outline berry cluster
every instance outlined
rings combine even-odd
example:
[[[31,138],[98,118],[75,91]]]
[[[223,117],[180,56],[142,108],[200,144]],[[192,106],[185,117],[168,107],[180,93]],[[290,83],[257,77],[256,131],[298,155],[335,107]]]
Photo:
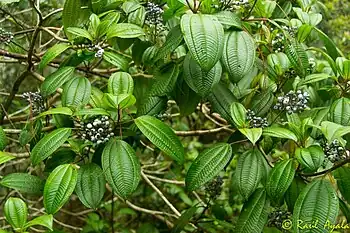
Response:
[[[339,162],[346,159],[348,156],[346,149],[341,145],[337,139],[336,139],[331,142],[332,143],[327,143],[327,142],[322,145],[326,158],[332,163]]]
[[[222,188],[223,180],[221,176],[218,176],[215,178],[206,185],[205,188],[206,192],[208,193],[211,199],[215,199],[221,194]]]
[[[5,31],[3,28],[0,28],[0,44],[2,43],[9,44],[12,40],[14,38],[12,33],[10,32]]]
[[[232,11],[238,9],[242,7],[249,7],[249,1],[247,0],[234,0],[236,1],[228,0],[219,0],[220,5],[223,10],[227,9]],[[219,8],[219,6],[215,6],[213,7]]]
[[[289,68],[288,70],[284,72],[284,78],[289,79],[290,78],[294,78],[296,75],[296,73],[294,69],[293,68]]]
[[[291,219],[292,215],[290,212],[284,210],[278,209],[275,210],[269,214],[268,219],[269,219],[267,225],[270,227],[275,227],[283,232],[285,232],[283,228],[283,222],[286,220]]]
[[[284,43],[285,45],[285,35],[278,29],[271,28],[272,34],[275,34],[274,38],[272,41],[272,43],[273,51],[277,53],[278,52],[283,52],[285,48]],[[291,37],[295,37],[298,27],[292,27],[282,26],[282,30],[289,34]]]
[[[297,33],[298,27],[295,26],[291,27],[285,26],[280,27],[292,37],[295,37],[296,33]]]
[[[22,94],[22,98],[26,99],[31,106],[32,108],[33,113],[40,113],[44,111],[45,109],[44,101],[43,96],[39,93],[41,92],[26,92]]]
[[[302,111],[306,109],[309,98],[309,94],[307,92],[303,92],[300,90],[296,91],[298,92],[291,91],[286,94],[287,95],[280,96],[278,97],[278,101],[274,107],[274,109],[281,110],[286,110],[288,114],[297,113]]]
[[[101,46],[97,44],[98,45],[91,45],[89,48],[90,51],[96,51],[95,56],[97,58],[101,58],[103,56],[104,50]]]
[[[149,26],[153,28],[154,28],[155,32],[160,32],[164,30],[163,20],[163,16],[164,10],[158,5],[151,2],[147,2],[146,9],[146,14],[145,23]]]
[[[250,127],[253,128],[263,128],[268,127],[269,124],[268,123],[267,118],[257,117],[255,114],[255,112],[249,109],[247,111],[247,118],[249,121]]]
[[[114,136],[113,130],[111,126],[111,123],[108,116],[101,116],[101,117],[93,119],[89,119],[88,121],[84,122],[80,122],[80,129],[79,134],[81,138],[87,141],[90,141],[97,144],[98,145],[104,143],[106,143],[110,138]]]

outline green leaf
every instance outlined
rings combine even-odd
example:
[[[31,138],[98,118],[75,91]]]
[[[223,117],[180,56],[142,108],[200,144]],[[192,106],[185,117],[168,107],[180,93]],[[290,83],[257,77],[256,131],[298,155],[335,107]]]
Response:
[[[131,75],[125,72],[117,72],[113,74],[112,75],[108,80],[108,92],[114,95],[123,94],[132,94],[133,92],[134,87],[134,83],[132,78]]]
[[[225,10],[227,11],[221,11],[215,14],[215,15],[224,28],[224,29],[228,29],[232,27],[236,29],[242,29],[242,23],[238,15],[230,11],[229,11]]]
[[[176,103],[180,109],[180,112],[181,116],[185,116],[189,115],[195,111],[197,106],[200,101],[201,97],[198,95],[188,86],[183,77],[179,77],[177,81],[175,89],[173,95],[174,95],[174,99]]]
[[[41,70],[55,58],[66,50],[71,47],[69,44],[66,44],[60,43],[58,44],[57,44],[48,49],[44,56],[43,56],[39,65],[39,69]]]
[[[294,207],[298,197],[302,190],[306,185],[302,178],[296,176],[293,180],[291,184],[285,194],[284,198],[290,212],[293,212]]]
[[[252,105],[251,110],[253,110],[256,115],[261,117],[265,115],[271,108],[271,105],[272,107],[274,101],[274,97],[273,93],[269,91],[265,91],[253,97],[255,98],[252,100]]]
[[[110,115],[109,112],[108,112],[102,108],[95,108],[91,109],[81,109],[75,112],[74,115],[76,116],[87,115],[91,116],[102,115]]]
[[[342,98],[335,100],[332,104],[329,113],[329,120],[337,124],[345,126],[350,126],[350,99],[342,97]]]
[[[127,71],[129,66],[129,63],[127,59],[123,56],[114,52],[109,52],[107,51],[103,53],[103,56],[104,60],[105,60],[111,64],[123,70],[123,71]]]
[[[325,156],[323,151],[321,147],[317,145],[314,145],[307,148],[297,148],[295,152],[297,160],[306,170],[306,172],[316,172],[319,167],[321,167],[324,161]]]
[[[138,109],[137,110],[137,116],[141,116],[146,115],[154,116],[161,112],[162,110],[166,109],[167,103],[167,97],[151,96],[150,96],[145,99],[147,100],[142,101],[142,103]]]
[[[72,165],[68,164],[57,166],[49,176],[45,184],[44,191],[44,201],[43,199],[45,209],[48,214],[55,214],[69,199],[75,188],[77,180],[77,172],[76,168]]]
[[[278,53],[273,53],[268,55],[267,57],[267,61],[268,65],[272,67],[278,75],[282,75],[283,73],[289,69],[290,65],[289,60],[286,54],[280,52]]]
[[[350,211],[349,207],[344,201],[339,198],[339,206],[341,211],[346,218],[349,223],[350,217]]]
[[[104,94],[99,88],[92,86],[91,89],[91,94],[89,104],[94,108],[101,108],[102,106],[102,99],[104,95]]]
[[[227,85],[222,82],[219,82],[218,84],[214,86],[212,93],[210,94],[208,98],[212,105],[214,111],[220,114],[223,118],[229,122],[229,123],[234,124],[234,122],[231,116],[230,107],[233,102],[237,102],[237,100],[234,96],[232,92],[228,89]]]
[[[297,142],[298,140],[295,134],[291,131],[287,129],[279,127],[274,126],[272,127],[268,127],[263,129],[263,135],[266,136],[281,138],[290,139]]]
[[[226,32],[223,43],[224,43],[222,58],[222,62],[224,66],[230,75],[229,77],[233,82],[237,82],[242,79],[245,75],[249,73],[253,67],[255,60],[255,43],[251,36],[247,32],[243,31],[233,31],[229,32]]]
[[[99,14],[103,12],[105,7],[106,7],[107,4],[108,6],[109,1],[107,0],[91,0],[91,8],[94,13]]]
[[[262,232],[264,226],[267,220],[268,214],[268,210],[270,203],[268,198],[264,189],[260,188],[255,191],[250,197],[247,202],[244,203],[241,213],[237,221],[235,232],[238,233],[245,233]]]
[[[0,181],[0,185],[13,189],[17,190],[24,193],[35,194],[41,194],[43,190],[45,182],[38,177],[36,176],[25,173],[12,173],[8,175],[7,175]]]
[[[244,106],[241,103],[235,102],[233,103],[232,103],[230,107],[231,115],[232,118],[236,126],[236,127],[240,128],[244,128],[245,127],[246,119],[246,110]]]
[[[129,144],[123,141],[114,139],[109,141],[103,151],[102,156],[102,167],[106,177],[107,182],[111,185],[114,191],[121,197],[126,198],[135,191],[137,187],[140,180],[141,169],[140,164],[136,156],[135,152]]]
[[[64,28],[65,31],[68,38],[71,39],[71,35],[66,31],[68,27],[77,26],[83,21],[84,17],[84,11],[86,11],[87,10],[83,8],[84,4],[83,0],[66,0],[64,4],[64,6],[62,14],[62,21]]]
[[[56,108],[52,108],[47,111],[44,112],[40,114],[40,117],[48,115],[52,115],[56,114],[67,115],[69,116],[73,115],[73,111],[70,108],[66,107],[58,107]]]
[[[75,159],[76,155],[76,154],[73,150],[66,148],[62,148],[58,150],[57,150],[51,157],[46,160],[45,165],[45,172],[52,172],[56,167],[60,165],[65,164],[73,163]]]
[[[136,10],[132,12],[128,15],[128,22],[134,24],[138,25],[138,26],[142,27],[145,21],[146,16],[146,12],[145,7],[141,6]]]
[[[9,161],[16,158],[16,156],[14,156],[8,153],[0,151],[0,165],[7,162],[8,161]]]
[[[175,134],[173,130],[167,125],[161,121],[154,117],[150,116],[142,116],[135,119],[135,123],[140,130],[152,143],[160,149],[166,154],[176,161],[181,164],[184,162],[184,149],[179,138]]]
[[[323,179],[321,180],[316,180],[309,184],[303,189],[298,198],[294,208],[293,215],[293,222],[296,223],[301,221],[305,224],[313,224],[317,221],[318,226],[322,226],[315,230],[314,232],[320,232],[325,233],[330,231],[326,227],[322,227],[327,223],[331,224],[331,225],[335,224],[339,209],[339,205],[337,195],[335,191],[332,186],[328,180]],[[310,232],[310,230],[303,230],[298,228],[296,224],[292,226],[295,233],[304,232]]]
[[[77,184],[75,190],[76,194],[77,194],[79,199],[86,207],[96,209],[99,205],[104,195],[105,191],[105,186],[106,182],[103,174],[103,170],[97,165],[92,163],[81,166],[78,172]]]
[[[316,74],[312,74],[307,76],[302,80],[298,83],[298,87],[302,86],[303,85],[309,84],[317,82],[330,78],[331,77],[327,74],[323,73],[320,73]]]
[[[318,33],[319,37],[323,42],[325,46],[328,53],[332,58],[334,60],[338,57],[343,56],[339,50],[336,46],[334,42],[323,32],[319,29],[318,28],[314,28],[317,33]]]
[[[0,150],[4,150],[8,142],[8,140],[6,136],[6,134],[3,128],[0,126]]]
[[[235,173],[234,177],[238,192],[242,195],[246,201],[250,196],[257,188],[263,176],[263,172],[264,166],[262,163],[261,159],[263,155],[261,153],[258,149],[254,148],[254,149],[249,150],[239,156]]]
[[[151,95],[159,96],[163,96],[170,92],[174,89],[179,73],[179,66],[174,63],[170,63],[163,66],[158,69],[157,70],[154,76],[155,76],[155,82],[152,86],[151,91]]]
[[[195,214],[198,208],[197,206],[193,206],[182,213],[180,217],[175,221],[174,226],[171,232],[172,233],[180,233],[185,227],[189,222],[190,220]]]
[[[145,35],[144,31],[143,30],[140,26],[134,24],[126,23],[118,23],[120,24],[113,25],[108,29],[107,34],[107,39],[110,39],[114,37],[125,38],[136,38]]]
[[[64,85],[61,99],[63,107],[64,106],[71,106],[80,107],[85,105],[89,102],[91,93],[91,85],[88,79],[84,77],[75,77],[75,78],[71,80]]]
[[[334,177],[337,181],[337,186],[343,197],[349,204],[350,201],[350,179],[349,181],[350,173],[350,168],[348,167],[338,167],[333,173]]]
[[[270,172],[266,186],[266,190],[271,199],[277,202],[281,199],[291,184],[294,178],[295,172],[295,170],[292,159],[288,159],[278,163],[278,164],[274,166]]]
[[[303,47],[297,42],[292,40],[291,44],[287,45],[285,52],[289,59],[292,66],[300,77],[303,78],[306,76],[307,69],[309,68],[309,62],[307,54]]]
[[[183,64],[184,68],[184,79],[190,88],[198,94],[203,97],[207,96],[214,86],[215,85],[220,81],[222,72],[222,67],[219,61],[209,72],[207,72],[203,71],[197,62],[190,57],[192,56],[188,53],[185,59]]]
[[[239,131],[248,138],[250,142],[254,145],[259,140],[261,136],[263,131],[262,128],[239,128]]]
[[[53,93],[64,84],[68,81],[73,78],[75,68],[73,67],[62,67],[57,70],[53,73],[46,77],[44,81],[41,86],[41,93],[43,96],[47,96]]]
[[[192,57],[200,66],[206,72],[210,71],[219,60],[222,56],[224,40],[224,31],[222,26],[215,16],[208,15],[202,14],[186,14],[182,16],[180,26],[187,46]]]
[[[5,217],[6,219],[15,230],[22,230],[24,227],[27,221],[27,214],[28,216],[27,206],[24,201],[19,198],[13,197],[9,197],[5,203],[4,207],[4,211]]]
[[[303,24],[305,25],[300,26],[297,32],[297,38],[298,42],[302,42],[301,43],[305,41],[308,37],[314,28],[314,26],[307,24]]]
[[[68,138],[71,134],[71,129],[67,128],[61,128],[53,131],[42,138],[34,147],[31,153],[31,160],[34,166],[35,165],[36,165],[46,158],[48,157],[60,147]]]
[[[179,24],[178,26],[173,27],[169,32],[166,38],[166,40],[165,42],[159,50],[157,55],[154,60],[154,62],[158,61],[158,60],[163,58],[167,55],[172,52],[180,45],[183,40],[183,38]]]
[[[322,121],[321,124],[321,130],[323,134],[329,142],[333,141],[334,139],[338,139],[340,138],[336,138],[336,132],[339,130],[341,130],[342,126],[338,124],[332,122],[326,121]]]
[[[72,34],[76,36],[77,37],[83,37],[89,39],[91,41],[93,41],[93,37],[92,36],[87,30],[75,27],[70,27],[66,29],[67,32]]]
[[[23,227],[28,228],[32,226],[38,225],[43,226],[47,228],[51,231],[53,231],[53,217],[50,213],[49,215],[46,214],[35,218],[27,223],[27,224]]]
[[[226,143],[219,143],[205,150],[200,154],[198,156],[194,161],[188,171],[186,177],[186,186],[189,191],[192,191],[200,187],[212,179],[216,176],[223,170],[230,160],[232,155],[232,150],[230,145]]]

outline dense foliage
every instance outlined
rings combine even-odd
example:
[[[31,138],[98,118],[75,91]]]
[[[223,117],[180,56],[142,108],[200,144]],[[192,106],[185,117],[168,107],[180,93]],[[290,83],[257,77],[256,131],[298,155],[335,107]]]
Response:
[[[326,9],[322,2],[309,0],[286,1],[258,0],[159,0],[151,2],[104,0],[27,1],[17,0],[1,0],[0,57],[2,81],[0,131],[0,188],[1,232],[173,232],[228,232],[249,233],[272,232],[347,232],[350,216],[350,155],[348,149],[350,142],[350,61],[319,27]]]

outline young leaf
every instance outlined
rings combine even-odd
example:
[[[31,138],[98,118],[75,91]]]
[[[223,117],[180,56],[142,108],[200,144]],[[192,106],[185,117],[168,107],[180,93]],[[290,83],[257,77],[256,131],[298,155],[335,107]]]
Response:
[[[259,150],[255,148],[248,151],[244,153],[239,156],[236,169],[234,178],[236,182],[238,192],[242,195],[245,200],[247,200],[251,194],[255,191],[259,184],[261,179],[262,179],[264,166],[261,160],[262,156],[263,156]]]
[[[108,80],[108,92],[114,95],[123,94],[132,94],[133,92],[134,87],[134,83],[132,78],[131,75],[125,72],[117,72],[113,74],[112,74],[110,78]]]
[[[75,190],[76,194],[77,194],[79,199],[86,207],[96,209],[99,205],[104,195],[105,191],[105,186],[106,182],[103,173],[103,171],[97,164],[91,163],[82,166],[78,172],[77,184]]]
[[[24,193],[35,194],[41,194],[43,190],[45,181],[41,180],[39,177],[25,173],[12,173],[7,175],[0,181],[0,185],[13,189],[17,190]]]
[[[16,156],[14,156],[8,153],[0,151],[0,165],[6,162],[16,158]]]
[[[111,64],[123,70],[123,71],[127,71],[129,66],[129,63],[127,59],[123,56],[114,52],[105,51],[103,54],[103,59],[110,63]]]
[[[32,226],[39,225],[47,228],[51,231],[53,231],[53,217],[50,213],[49,215],[46,214],[38,217],[37,217],[30,221],[25,224],[24,228],[28,228]]]
[[[273,167],[269,175],[269,177],[266,185],[266,189],[267,193],[271,198],[271,200],[273,200],[277,202],[281,199],[291,184],[293,180],[295,174],[295,170],[292,159],[288,159],[290,160],[285,160],[279,163]]]
[[[64,84],[68,81],[73,78],[75,68],[67,66],[68,67],[64,67],[60,68],[53,73],[48,76],[44,81],[41,86],[41,93],[43,96],[47,96],[53,93]]]
[[[93,37],[91,35],[87,30],[75,27],[70,27],[66,29],[67,32],[74,35],[78,37],[83,37],[89,39],[91,41],[93,41]]]
[[[323,226],[327,223],[334,225],[338,214],[339,208],[339,204],[336,192],[328,180],[323,179],[321,180],[315,180],[304,188],[300,194],[295,204],[293,212],[293,222],[295,223],[302,221],[304,225],[305,224],[314,224],[316,220],[319,226]],[[301,229],[295,224],[293,227],[294,233],[305,232],[305,231]],[[322,227],[320,227],[317,232],[329,232],[329,229]]]
[[[260,138],[262,134],[262,128],[239,128],[239,131],[248,138],[250,142],[254,145]]]
[[[263,188],[260,188],[255,191],[248,200],[243,206],[241,213],[238,219],[236,227],[235,232],[240,233],[244,233],[263,232],[263,228],[267,220],[268,214],[268,210],[270,203],[267,197],[266,192]]]
[[[89,102],[91,93],[91,84],[87,78],[83,77],[75,77],[75,78],[66,83],[63,88],[62,96],[61,100],[63,106],[71,106],[80,107],[85,105]]]
[[[66,50],[71,47],[69,44],[67,44],[59,43],[48,49],[44,56],[43,56],[39,65],[39,69],[41,70],[49,63],[55,58]]]
[[[125,38],[137,38],[137,37],[145,35],[145,34],[142,28],[141,27],[134,24],[126,23],[118,23],[120,24],[113,25],[108,29],[107,34],[107,39],[110,39],[114,37]]]
[[[57,166],[49,176],[45,184],[44,191],[43,199],[45,209],[48,214],[55,214],[69,199],[75,188],[77,180],[77,172],[76,168],[72,165],[68,164]]]
[[[192,191],[200,187],[212,179],[216,176],[223,170],[230,160],[232,155],[232,150],[230,145],[226,143],[219,143],[210,148],[205,150],[200,154],[198,156],[194,161],[188,171],[186,177],[186,186],[189,191]]]
[[[222,26],[215,16],[202,14],[184,14],[181,19],[181,30],[183,34],[186,44],[191,54],[193,59],[197,62],[204,71],[209,72],[214,66],[218,62],[222,55],[224,42],[224,31]]]
[[[222,62],[224,66],[228,71],[230,75],[230,79],[234,82],[237,82],[243,78],[243,76],[250,72],[252,68],[255,61],[255,43],[251,36],[247,32],[243,31],[232,31],[225,33],[225,37],[223,42],[224,44],[222,58]]]
[[[219,61],[209,72],[204,72],[201,68],[197,62],[192,59],[190,54],[188,53],[185,59],[183,64],[184,68],[184,79],[190,88],[198,94],[203,97],[207,96],[214,86],[215,85],[220,81],[222,72],[222,67]]]
[[[31,160],[34,166],[35,165],[36,165],[46,158],[48,157],[55,151],[67,140],[71,133],[71,129],[67,128],[61,128],[53,131],[42,138],[34,147],[31,153]]]
[[[287,129],[279,127],[274,126],[272,127],[268,127],[263,129],[263,135],[266,136],[281,138],[291,139],[292,140],[296,141],[298,140],[295,134],[291,131]]]
[[[233,102],[230,107],[231,115],[232,118],[236,126],[236,127],[240,128],[244,128],[245,127],[246,119],[246,111],[245,107],[241,104],[237,102]]]
[[[4,208],[4,210],[5,218],[16,231],[21,230],[23,229],[27,221],[27,214],[28,216],[27,206],[23,200],[19,198],[14,197],[9,197],[5,203]]]
[[[6,146],[8,142],[5,131],[4,130],[0,125],[0,151],[5,149]]]
[[[348,167],[338,167],[333,173],[334,177],[337,181],[337,185],[344,199],[348,202],[350,202],[350,182],[349,178],[350,172],[350,168]]]
[[[154,117],[150,116],[142,116],[135,119],[135,123],[140,130],[149,140],[166,154],[176,161],[181,164],[184,162],[184,149],[179,139],[175,134],[173,130],[167,125],[161,121]]]
[[[106,177],[107,182],[111,185],[114,191],[119,195],[124,198],[126,198],[135,191],[137,187],[140,180],[141,170],[140,164],[136,156],[135,152],[129,144],[123,141],[122,140],[110,140],[104,149],[102,155],[102,167]]]

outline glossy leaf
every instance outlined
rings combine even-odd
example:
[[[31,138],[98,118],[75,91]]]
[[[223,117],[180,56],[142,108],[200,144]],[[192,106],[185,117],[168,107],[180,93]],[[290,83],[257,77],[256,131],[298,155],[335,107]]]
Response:
[[[142,116],[135,119],[135,123],[140,130],[152,143],[160,149],[166,154],[176,161],[181,164],[184,162],[184,149],[179,138],[175,134],[173,130],[167,125],[161,121],[154,117],[150,116]]]
[[[330,109],[329,120],[337,124],[345,126],[349,126],[350,124],[350,99],[342,97],[342,98],[335,100],[332,104]]]
[[[5,203],[4,208],[4,212],[6,220],[7,220],[14,229],[19,230],[23,229],[27,221],[27,214],[28,216],[27,206],[23,200],[19,198],[13,197],[9,197]]]
[[[231,104],[230,108],[231,116],[237,128],[242,128],[245,126],[246,120],[246,111],[245,107],[241,104],[237,102],[235,102]]]
[[[202,14],[186,14],[182,16],[180,26],[187,46],[192,57],[200,66],[206,72],[210,71],[219,60],[222,56],[224,36],[224,31],[222,26],[215,16],[208,15]]]
[[[13,189],[17,190],[24,193],[35,194],[40,194],[43,192],[44,184],[45,183],[43,180],[36,176],[25,173],[12,173],[3,177],[1,181],[0,180],[0,185]]]
[[[66,29],[72,26],[78,26],[82,20],[82,16],[84,12],[83,5],[84,5],[82,0],[66,0],[64,6],[62,14],[62,21],[64,28],[65,32],[66,30]],[[70,34],[66,32],[68,38],[71,39],[71,35]]]
[[[134,85],[131,75],[125,72],[119,72],[112,74],[112,75],[108,80],[108,92],[114,95],[123,94],[131,94],[133,93]]]
[[[316,172],[319,167],[321,167],[324,161],[325,156],[323,151],[321,147],[317,145],[314,145],[307,148],[297,148],[295,152],[297,160],[303,167],[306,171],[307,172]]]
[[[75,27],[70,27],[66,29],[67,32],[74,35],[78,37],[83,37],[89,39],[91,41],[93,41],[93,37],[92,36],[87,30]]]
[[[114,52],[105,51],[103,54],[103,56],[104,60],[105,60],[111,64],[117,67],[118,68],[122,69],[123,71],[127,71],[129,66],[129,63],[127,59],[123,56]]]
[[[168,34],[165,42],[159,50],[159,51],[154,61],[156,61],[163,58],[167,55],[172,52],[180,45],[183,40],[183,37],[181,31],[180,26],[176,26],[171,29]]]
[[[48,214],[55,214],[69,199],[75,188],[77,180],[77,172],[76,168],[72,165],[68,164],[57,166],[49,176],[45,184],[44,191],[44,205],[45,209]]]
[[[287,129],[274,126],[272,127],[268,127],[263,129],[263,135],[266,136],[281,138],[290,139],[294,141],[296,141],[298,140],[295,134],[291,131]]]
[[[48,76],[44,81],[41,86],[41,93],[43,96],[47,96],[53,93],[64,84],[68,81],[73,78],[75,68],[67,66],[68,67],[64,67],[60,68],[53,73]]]
[[[225,143],[220,143],[215,145],[210,148],[205,150],[201,153],[198,156],[193,162],[187,173],[186,178],[186,186],[189,191],[192,191],[200,187],[212,179],[220,173],[228,163],[230,161],[232,154],[232,150],[230,145]]]
[[[71,47],[69,44],[68,44],[61,43],[57,44],[48,49],[47,51],[42,58],[40,63],[39,65],[39,69],[42,69],[48,64],[55,58],[66,50]]]
[[[67,128],[61,128],[53,131],[45,136],[36,144],[31,153],[31,160],[34,166],[35,165],[36,165],[49,156],[54,152],[67,140],[71,133],[71,129]]]
[[[75,78],[66,83],[63,88],[62,96],[61,101],[62,99],[62,105],[65,106],[71,106],[80,107],[85,105],[89,102],[91,93],[91,85],[88,79],[84,77],[75,77]]]
[[[107,32],[107,39],[110,39],[114,37],[125,38],[137,38],[137,37],[145,35],[144,31],[143,30],[140,26],[134,24],[126,23],[120,23],[110,27]]]
[[[132,147],[127,143],[122,140],[110,140],[104,149],[102,155],[102,167],[107,181],[112,187],[115,192],[121,197],[126,198],[133,193],[136,189],[140,180],[141,169],[140,164]]]
[[[25,228],[30,228],[28,227],[39,225],[47,228],[51,231],[53,231],[53,217],[50,213],[49,215],[45,214],[45,215],[40,216],[33,219],[25,224]]]
[[[260,138],[262,134],[262,128],[239,128],[239,131],[248,138],[250,142],[254,145]]]

